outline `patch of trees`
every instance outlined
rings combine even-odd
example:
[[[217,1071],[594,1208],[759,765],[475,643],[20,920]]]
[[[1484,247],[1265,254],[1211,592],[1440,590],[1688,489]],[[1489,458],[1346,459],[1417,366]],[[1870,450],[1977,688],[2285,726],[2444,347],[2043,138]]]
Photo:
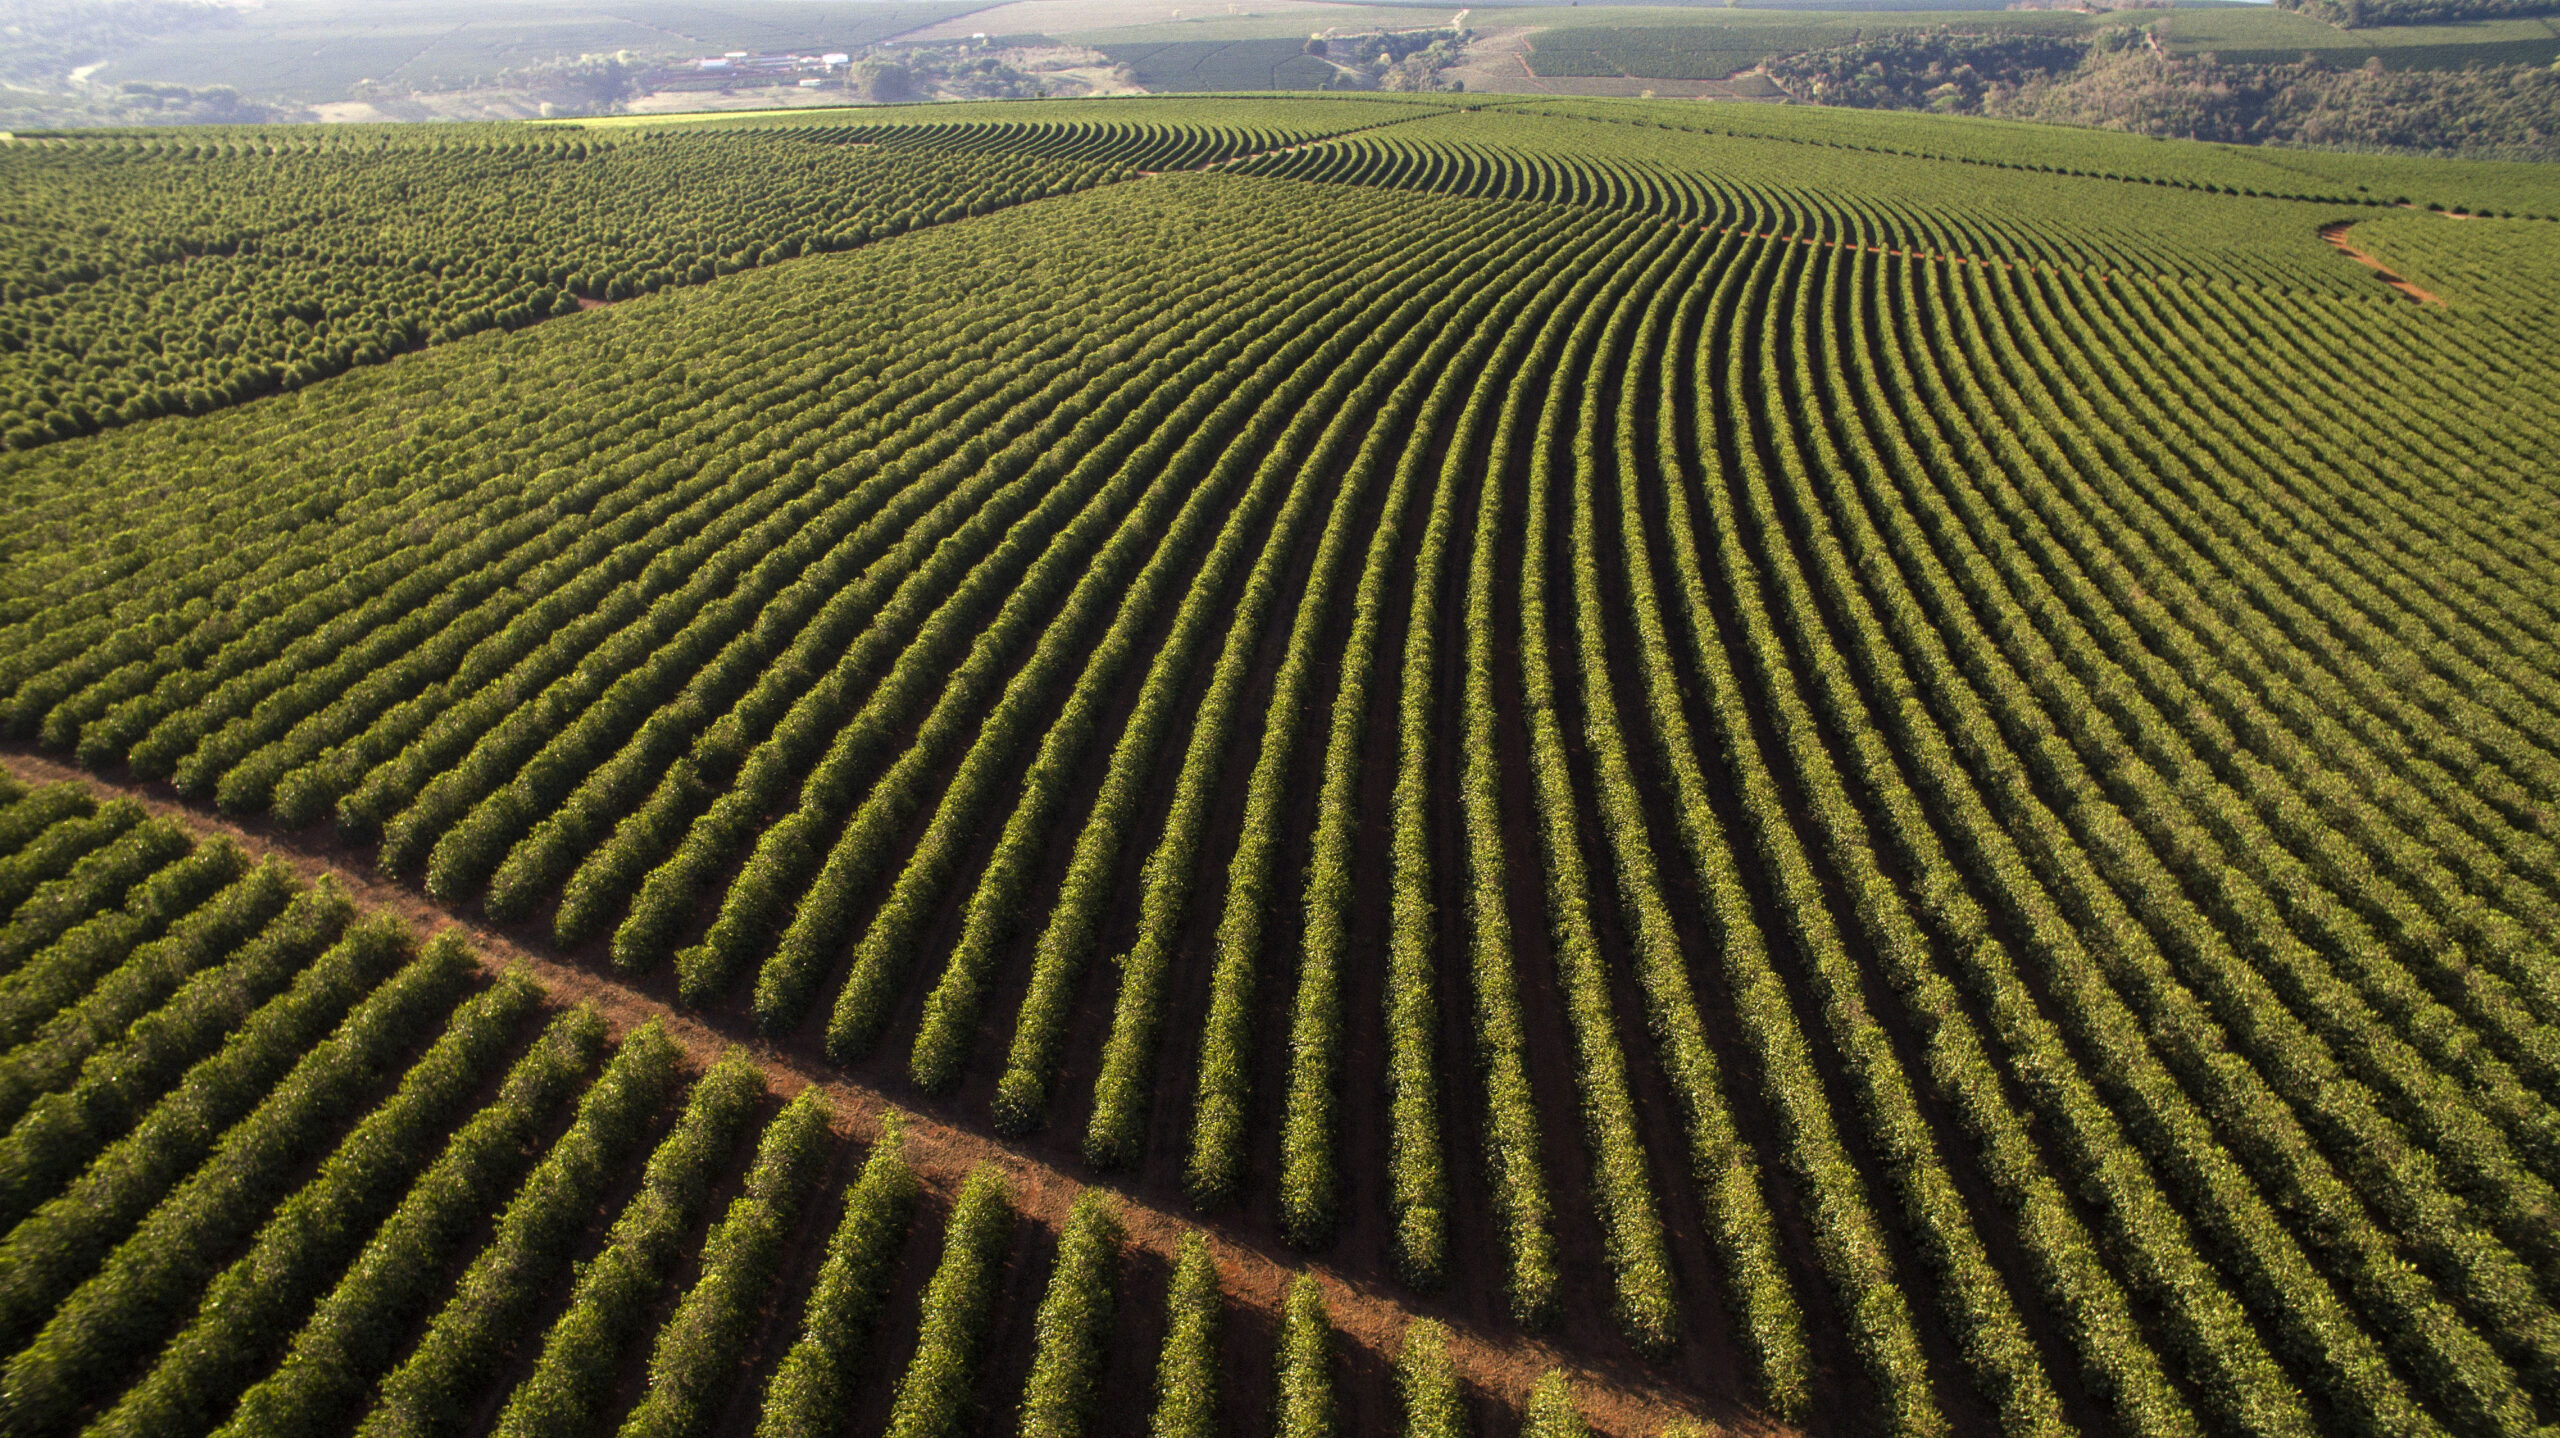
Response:
[[[1987,94],[2034,79],[2069,73],[2088,55],[2087,43],[2073,38],[2044,35],[1938,31],[1891,31],[1851,44],[1804,52],[1768,61],[1763,68],[1796,96],[1816,103],[1863,108],[1929,109],[1947,113],[1980,113]]]
[[[2042,36],[1905,33],[1774,59],[1762,68],[1798,97],[1818,104],[1979,114],[2230,143],[2275,143],[2544,158],[2560,155],[2560,73],[2539,65],[2477,66],[2462,70],[2388,70],[2377,59],[2344,71],[2309,57],[2283,65],[2228,63],[2209,53],[2185,58],[2154,51],[2136,30],[2119,27],[2086,42]]]
[[[2096,50],[2077,72],[2046,84],[2031,83],[1985,107],[1988,113],[2194,139],[2560,158],[2560,73],[2538,66],[2486,66],[2456,71],[2390,71],[2374,61],[2343,72],[2310,59],[2282,66],[2221,63],[2211,56],[2164,57],[2130,46],[2117,51]]]

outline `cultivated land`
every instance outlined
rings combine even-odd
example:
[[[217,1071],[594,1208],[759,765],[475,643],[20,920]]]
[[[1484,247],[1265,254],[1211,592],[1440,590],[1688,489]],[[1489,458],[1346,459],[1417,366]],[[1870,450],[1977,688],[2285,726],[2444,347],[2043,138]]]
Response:
[[[566,126],[92,133],[0,148],[0,1131],[0,1430],[13,1434],[1662,1432],[2511,1433],[2560,1421],[2560,500],[2560,184],[2547,169],[2211,147],[2011,124],[1727,105],[1441,98],[941,106]]]
[[[1712,16],[1665,7],[1528,7],[1479,12],[1473,24],[1533,27],[1531,63],[1543,80],[1617,76],[1670,79],[1722,79],[1772,57],[1905,33],[1940,32],[1968,35],[2086,37],[2111,27],[2142,22],[2170,55],[2212,53],[2229,62],[2283,64],[2311,55],[2338,69],[2350,69],[2376,58],[2388,69],[2457,69],[2476,64],[2548,65],[2560,52],[2560,28],[2545,16],[2348,30],[2263,4],[2144,11],[1836,11],[1730,10]]]

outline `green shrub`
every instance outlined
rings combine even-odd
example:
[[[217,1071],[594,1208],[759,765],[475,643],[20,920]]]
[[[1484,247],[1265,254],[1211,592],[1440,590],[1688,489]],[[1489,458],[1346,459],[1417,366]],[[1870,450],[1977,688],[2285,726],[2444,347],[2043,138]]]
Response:
[[[1225,1301],[1207,1239],[1193,1231],[1182,1238],[1168,1296],[1168,1319],[1157,1371],[1157,1402],[1150,1429],[1153,1438],[1214,1438],[1219,1432],[1219,1339]]]
[[[576,1010],[556,1021],[553,1031],[503,1085],[497,1100],[457,1131],[377,1230],[295,1337],[281,1365],[241,1396],[237,1410],[219,1432],[227,1438],[336,1432],[352,1422],[417,1321],[428,1314],[461,1244],[479,1218],[502,1201],[531,1162],[535,1137],[582,1082],[604,1042],[603,1022],[590,1011]]]
[[[1022,1404],[1022,1438],[1075,1438],[1086,1431],[1111,1330],[1121,1228],[1111,1199],[1098,1188],[1081,1194],[1064,1228],[1051,1281],[1035,1320],[1035,1359]]]
[[[649,1369],[647,1391],[620,1431],[630,1438],[681,1438],[702,1432],[717,1414],[720,1401],[738,1377],[740,1364],[802,1202],[824,1164],[831,1113],[819,1089],[805,1089],[768,1126],[743,1191],[705,1242],[699,1276],[660,1332]]]
[[[1522,1438],[1588,1438],[1589,1428],[1575,1398],[1570,1381],[1561,1370],[1549,1370],[1534,1384],[1524,1415]]]
[[[509,1398],[495,1430],[506,1438],[532,1438],[584,1429],[598,1421],[620,1363],[695,1221],[764,1090],[760,1072],[741,1054],[731,1053],[696,1081],[683,1116],[651,1157],[640,1187],[608,1234],[603,1250],[581,1271],[566,1311],[549,1332],[534,1369]]]
[[[1462,1385],[1448,1349],[1448,1334],[1443,1326],[1434,1320],[1418,1319],[1408,1323],[1396,1362],[1397,1384],[1402,1403],[1405,1434],[1410,1438],[1463,1438],[1467,1427]]]
[[[383,1381],[378,1401],[358,1430],[361,1438],[449,1438],[461,1429],[510,1343],[519,1339],[553,1284],[567,1278],[571,1247],[623,1163],[633,1154],[678,1082],[680,1051],[654,1021],[626,1036],[610,1064],[581,1100],[575,1121],[501,1213],[491,1244],[475,1259],[413,1353]]]
[[[977,1368],[1014,1221],[1003,1172],[989,1163],[972,1171],[953,1207],[942,1258],[925,1295],[916,1351],[899,1385],[888,1431],[891,1438],[948,1438],[965,1430],[974,1406]]]
[[[399,1205],[402,1195],[434,1157],[436,1143],[540,995],[530,980],[512,975],[465,1005],[433,1049],[404,1077],[399,1091],[354,1130],[309,1183],[285,1202],[259,1232],[248,1253],[210,1281],[193,1319],[139,1383],[92,1427],[103,1433],[159,1433],[208,1426],[277,1353],[358,1252],[366,1231]],[[582,1074],[583,1061],[602,1038],[592,1016],[561,1019],[509,1077],[500,1100],[530,1106],[535,1119]],[[30,1396],[41,1384],[28,1383],[12,1394]],[[94,1372],[76,1381],[95,1386],[102,1376]]]
[[[293,897],[283,912],[225,961],[194,974],[164,1003],[88,1056],[71,1088],[38,1098],[0,1142],[0,1223],[17,1223],[136,1123],[150,1124],[154,1114],[193,1110],[236,1081],[252,1093],[264,1075],[336,1020],[363,991],[354,985],[378,979],[403,953],[401,943],[379,926],[366,926],[352,945],[337,944],[356,912],[342,888],[326,881]],[[133,1159],[156,1158],[152,1149],[134,1149]],[[282,1029],[270,1046],[263,1036],[268,1029]],[[227,1100],[219,1112],[237,1114]]]
[[[1301,1274],[1292,1282],[1283,1305],[1277,1355],[1277,1397],[1276,1432],[1283,1438],[1331,1438],[1336,1426],[1332,1364],[1332,1329],[1321,1284],[1310,1274]]]
[[[887,1298],[895,1261],[910,1226],[920,1185],[904,1157],[900,1114],[885,1114],[881,1136],[867,1156],[861,1175],[847,1193],[844,1211],[807,1304],[799,1336],[775,1376],[765,1398],[757,1438],[817,1438],[840,1430],[850,1390],[848,1380]]]
[[[82,1173],[80,1180],[19,1224],[0,1245],[0,1335],[22,1348],[111,1254],[140,1239],[131,1260],[146,1265],[203,1263],[210,1252],[189,1240],[198,1226],[233,1242],[369,1089],[374,1077],[440,1024],[472,974],[472,963],[455,944],[440,944],[417,958],[408,929],[384,918],[362,925],[303,976],[292,992],[263,1009],[210,1063],[197,1065],[180,1088]],[[155,1220],[181,1243],[156,1242]],[[174,1191],[180,1201],[154,1217]]]

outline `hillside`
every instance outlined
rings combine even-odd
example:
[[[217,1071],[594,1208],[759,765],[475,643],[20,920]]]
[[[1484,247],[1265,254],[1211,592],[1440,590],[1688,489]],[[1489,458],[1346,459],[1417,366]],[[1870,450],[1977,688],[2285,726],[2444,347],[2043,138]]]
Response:
[[[2195,144],[2002,121],[1735,104],[1439,96],[940,105],[539,125],[70,131],[0,145],[0,893],[0,1430],[13,1433],[1540,1433],[2160,1433],[2523,1432],[2560,1420],[2560,651],[2559,171]]]
[[[607,9],[565,0],[0,0],[0,129],[318,121],[344,124],[833,109],[849,105],[1287,91],[1742,100],[1999,117],[2185,139],[2490,159],[2560,160],[2560,30],[2560,0],[2304,0],[2288,7],[2220,0],[1757,0],[1751,5],[1514,3],[1445,8],[1348,0],[1263,0],[1188,8],[1142,0],[943,0],[658,0]]]

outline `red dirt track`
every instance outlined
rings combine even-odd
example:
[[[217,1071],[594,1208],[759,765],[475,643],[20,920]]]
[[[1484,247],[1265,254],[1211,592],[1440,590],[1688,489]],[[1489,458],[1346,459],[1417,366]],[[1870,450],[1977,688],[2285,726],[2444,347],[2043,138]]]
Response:
[[[2352,260],[2373,270],[2387,284],[2411,300],[2442,307],[2446,302],[2436,295],[2397,275],[2372,256],[2354,247],[2347,237],[2353,221],[2339,221],[2320,227],[2321,237]]]
[[[1775,1433],[1786,1430],[1733,1404],[1703,1413],[1697,1401],[1626,1365],[1565,1354],[1538,1340],[1486,1329],[1428,1304],[1411,1305],[1385,1282],[1308,1261],[1214,1221],[1204,1221],[1116,1184],[1093,1184],[974,1128],[974,1116],[931,1101],[912,1102],[848,1077],[803,1043],[776,1044],[677,1008],[595,969],[542,952],[374,873],[364,855],[333,842],[322,829],[303,836],[234,821],[181,799],[166,784],[136,785],[91,774],[18,743],[0,747],[0,767],[27,783],[80,782],[107,798],[129,798],[206,836],[227,836],[256,857],[280,857],[308,881],[330,875],[367,908],[397,914],[428,934],[459,928],[491,972],[518,967],[542,983],[554,1004],[588,1004],[618,1036],[655,1019],[701,1065],[733,1047],[747,1051],[780,1099],[814,1086],[832,1103],[841,1132],[868,1142],[893,1108],[906,1114],[907,1154],[930,1189],[947,1200],[972,1168],[992,1160],[1006,1170],[1019,1212],[1055,1233],[1087,1186],[1107,1187],[1117,1197],[1131,1249],[1169,1265],[1183,1234],[1200,1230],[1211,1240],[1230,1302],[1274,1315],[1297,1272],[1312,1272],[1324,1284],[1336,1332],[1355,1362],[1384,1367],[1398,1348],[1406,1322],[1421,1314],[1441,1318],[1450,1328],[1452,1355],[1470,1387],[1506,1405],[1523,1405],[1534,1381],[1549,1368],[1566,1368],[1594,1431],[1623,1438],[1649,1438],[1671,1424],[1712,1419],[1708,1432]]]

